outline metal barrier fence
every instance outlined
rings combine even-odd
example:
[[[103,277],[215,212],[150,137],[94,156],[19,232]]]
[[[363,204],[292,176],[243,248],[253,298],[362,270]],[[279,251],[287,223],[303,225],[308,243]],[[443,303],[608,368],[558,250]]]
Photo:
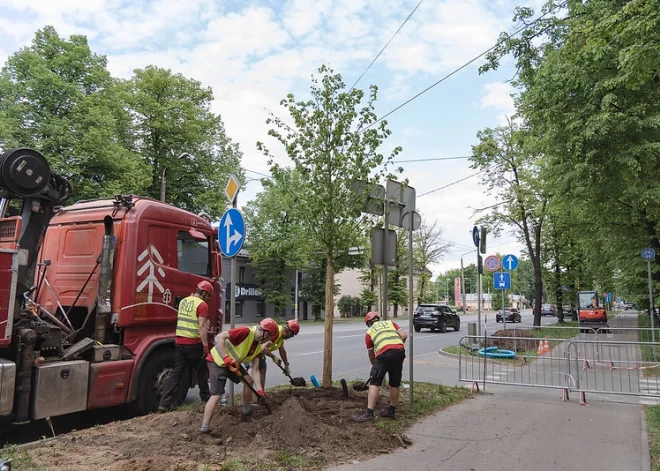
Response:
[[[645,340],[653,335],[648,328],[604,328],[581,333],[571,338],[501,337],[484,337],[466,336],[461,338],[459,350],[459,382],[473,382],[473,387],[490,383],[506,385],[561,389],[566,399],[568,391],[579,391],[582,401],[586,392],[595,393],[642,396],[658,398],[660,394],[660,343]],[[481,356],[476,352],[488,345],[516,351],[516,357],[512,359],[498,359]],[[546,352],[537,352],[539,342],[544,346],[547,339]]]

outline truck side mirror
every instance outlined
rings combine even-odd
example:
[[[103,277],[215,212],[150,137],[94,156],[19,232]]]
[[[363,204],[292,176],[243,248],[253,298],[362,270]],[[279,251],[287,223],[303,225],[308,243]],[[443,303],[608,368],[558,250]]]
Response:
[[[212,276],[217,279],[219,279],[222,273],[222,262],[221,253],[213,251],[211,259],[212,266],[211,268],[212,272]]]

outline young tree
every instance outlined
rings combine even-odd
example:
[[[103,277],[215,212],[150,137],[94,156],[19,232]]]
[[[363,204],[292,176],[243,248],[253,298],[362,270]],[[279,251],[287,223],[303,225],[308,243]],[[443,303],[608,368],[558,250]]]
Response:
[[[300,190],[307,202],[306,227],[315,244],[323,248],[326,264],[323,387],[330,388],[332,380],[332,335],[335,275],[342,267],[337,265],[339,254],[347,252],[354,243],[355,238],[361,231],[357,219],[360,213],[359,197],[351,189],[352,183],[359,180],[372,182],[382,175],[383,166],[390,162],[401,150],[396,147],[387,158],[378,150],[390,133],[386,121],[378,121],[374,111],[374,104],[377,98],[377,87],[371,86],[366,105],[361,105],[364,94],[363,90],[353,89],[347,90],[340,74],[334,74],[332,70],[323,65],[318,71],[320,77],[312,77],[311,98],[304,101],[297,101],[291,93],[280,103],[289,112],[293,128],[283,119],[273,116],[266,122],[274,126],[268,133],[283,145],[296,170],[303,176],[305,183]],[[258,143],[258,147],[269,157],[270,172],[277,172],[280,166],[263,143]]]

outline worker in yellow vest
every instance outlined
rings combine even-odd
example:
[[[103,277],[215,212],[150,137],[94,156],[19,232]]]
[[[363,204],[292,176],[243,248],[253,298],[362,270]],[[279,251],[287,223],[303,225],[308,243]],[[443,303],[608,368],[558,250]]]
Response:
[[[374,420],[374,411],[385,374],[388,374],[390,389],[389,407],[378,412],[380,417],[395,418],[395,414],[398,403],[403,364],[405,357],[405,349],[404,344],[407,338],[405,331],[397,324],[389,320],[381,321],[378,312],[369,312],[365,317],[365,323],[369,328],[365,336],[365,341],[372,368],[370,373],[367,410],[362,414],[351,417],[355,422],[366,422]]]
[[[296,319],[287,320],[283,326],[278,326],[279,336],[271,342],[264,345],[262,358],[259,363],[259,374],[262,386],[265,387],[267,366],[266,357],[270,357],[277,365],[282,366],[283,362],[286,374],[290,375],[290,367],[287,353],[284,345],[284,341],[293,337],[299,333],[300,329],[300,325]],[[251,367],[248,371],[250,377],[254,375],[255,370]],[[275,350],[279,352],[280,358],[274,355]],[[247,390],[248,397],[251,401],[251,392]]]
[[[210,398],[210,394],[208,382],[208,371],[205,358],[209,351],[206,322],[208,314],[208,305],[206,301],[213,295],[213,287],[210,282],[203,280],[197,285],[194,293],[180,301],[178,308],[178,313],[175,337],[175,364],[174,369],[166,381],[158,408],[158,412],[166,412],[172,409],[174,395],[179,385],[181,377],[186,368],[190,367],[196,374],[199,387],[201,400],[205,402]]]
[[[227,379],[237,384],[241,381],[240,375],[247,374],[244,367],[241,372],[241,362],[252,362],[254,370],[258,370],[258,366],[262,353],[263,344],[278,337],[278,324],[271,318],[265,318],[258,325],[251,327],[239,327],[220,333],[216,338],[216,345],[211,349],[207,359],[210,376],[210,397],[205,406],[201,433],[210,433],[210,423],[215,409],[221,397],[224,393]],[[251,395],[247,396],[249,388],[243,387],[243,404],[241,412],[241,421],[247,422],[252,421],[251,414]],[[244,378],[253,385],[260,399],[265,399],[265,394],[258,374],[254,378],[248,375]]]

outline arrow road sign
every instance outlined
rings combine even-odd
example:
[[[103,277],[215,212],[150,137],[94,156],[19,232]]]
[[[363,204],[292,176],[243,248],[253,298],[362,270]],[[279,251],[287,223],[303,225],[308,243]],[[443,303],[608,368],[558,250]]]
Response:
[[[515,256],[510,254],[505,256],[504,255],[502,264],[504,268],[505,269],[511,271],[515,270],[518,266],[518,258]]]
[[[500,273],[496,273],[493,275],[494,289],[499,290],[506,290],[511,288],[511,274],[507,272],[502,272]]]
[[[500,267],[501,265],[500,261],[498,257],[493,255],[489,255],[484,261],[484,264],[487,270],[493,272],[497,271]]]
[[[242,213],[237,209],[231,208],[222,215],[218,231],[218,239],[222,253],[228,257],[234,257],[242,248],[245,237],[245,223]]]
[[[651,248],[646,248],[642,250],[641,255],[644,260],[653,260],[655,257],[655,251]]]

